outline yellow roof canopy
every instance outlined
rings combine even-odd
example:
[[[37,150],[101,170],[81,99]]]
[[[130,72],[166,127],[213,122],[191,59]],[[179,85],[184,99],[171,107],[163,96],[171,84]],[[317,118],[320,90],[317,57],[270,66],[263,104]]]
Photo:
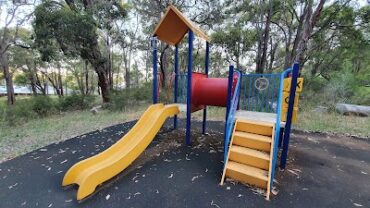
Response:
[[[188,30],[192,30],[198,37],[203,39],[209,42],[209,37],[205,34],[191,21],[187,18],[175,7],[171,5],[168,8],[165,14],[161,19],[159,23],[156,27],[153,36],[157,36],[158,39],[167,43],[171,45],[175,45],[179,43],[183,38],[188,31]]]

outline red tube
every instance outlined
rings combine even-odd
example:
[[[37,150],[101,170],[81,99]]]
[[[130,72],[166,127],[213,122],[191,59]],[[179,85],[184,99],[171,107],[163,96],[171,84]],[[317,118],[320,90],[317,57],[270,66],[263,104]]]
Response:
[[[192,91],[193,96],[192,98],[194,104],[197,105],[207,105],[225,107],[227,103],[227,93],[228,79],[226,78],[203,78],[197,80],[194,87]]]
[[[205,74],[199,73],[194,73],[193,71],[192,78],[193,79],[192,86],[192,112],[202,109],[207,105],[212,106],[226,107],[227,103],[228,78],[207,78]],[[234,89],[237,79],[236,75],[233,80],[233,89]]]

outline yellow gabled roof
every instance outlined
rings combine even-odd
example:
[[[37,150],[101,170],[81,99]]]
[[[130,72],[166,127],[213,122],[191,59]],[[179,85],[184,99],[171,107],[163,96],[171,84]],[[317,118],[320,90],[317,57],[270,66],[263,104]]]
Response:
[[[171,45],[175,45],[179,43],[183,38],[189,29],[193,31],[195,35],[209,42],[209,37],[204,33],[191,21],[187,18],[175,7],[171,5],[168,8],[165,14],[161,19],[159,23],[156,27],[154,31],[153,36],[157,36],[158,39],[167,43]]]

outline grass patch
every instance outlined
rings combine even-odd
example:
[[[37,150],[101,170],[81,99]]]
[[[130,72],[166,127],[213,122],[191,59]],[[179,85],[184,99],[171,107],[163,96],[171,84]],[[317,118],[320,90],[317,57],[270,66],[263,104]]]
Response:
[[[347,134],[354,135],[362,137],[370,137],[370,117],[345,116],[339,114],[334,112],[324,113],[317,112],[313,110],[307,110],[298,112],[298,120],[294,127],[303,130],[323,132],[329,132],[341,134]]]
[[[211,106],[207,108],[207,120],[211,120],[224,121],[225,119],[226,108],[220,107],[215,107]],[[192,119],[199,120],[203,120],[203,109],[192,114]],[[184,118],[186,118],[185,116]]]
[[[122,111],[113,112],[106,110],[104,110],[95,115],[88,111],[80,111],[70,112],[59,115],[55,115],[39,119],[35,119],[20,125],[15,126],[11,126],[4,124],[0,124],[0,162],[13,158],[17,156],[52,143],[62,141],[70,138],[76,136],[100,129],[117,124],[137,119],[144,111],[147,108],[148,104],[138,104]]]

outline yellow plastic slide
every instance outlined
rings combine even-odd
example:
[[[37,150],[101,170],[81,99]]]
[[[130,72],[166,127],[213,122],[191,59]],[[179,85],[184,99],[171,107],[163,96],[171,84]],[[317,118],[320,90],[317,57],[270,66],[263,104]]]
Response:
[[[62,184],[64,186],[75,184],[79,185],[77,196],[77,200],[80,200],[94,192],[97,186],[115,176],[126,168],[142,153],[151,142],[167,118],[175,115],[179,113],[179,107],[175,104],[170,105],[156,104],[150,106],[130,131],[112,146],[99,154],[86,159],[77,163],[68,170],[64,177]]]

